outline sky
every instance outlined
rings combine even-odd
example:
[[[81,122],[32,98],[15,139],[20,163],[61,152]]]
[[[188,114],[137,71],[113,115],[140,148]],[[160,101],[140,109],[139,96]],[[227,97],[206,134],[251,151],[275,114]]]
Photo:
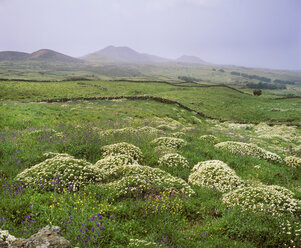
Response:
[[[110,45],[130,47],[138,51],[169,58],[176,58],[182,55],[193,55],[212,63],[220,64],[279,69],[301,70],[301,0],[0,0],[0,51],[16,51],[33,52],[40,49],[47,48],[73,56],[78,57],[94,52]]]

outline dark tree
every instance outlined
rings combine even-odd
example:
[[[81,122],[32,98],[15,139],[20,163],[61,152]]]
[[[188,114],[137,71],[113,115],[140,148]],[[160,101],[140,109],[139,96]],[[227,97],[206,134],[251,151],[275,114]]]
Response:
[[[256,96],[260,96],[262,94],[262,90],[258,89],[254,89],[253,91],[253,95]]]

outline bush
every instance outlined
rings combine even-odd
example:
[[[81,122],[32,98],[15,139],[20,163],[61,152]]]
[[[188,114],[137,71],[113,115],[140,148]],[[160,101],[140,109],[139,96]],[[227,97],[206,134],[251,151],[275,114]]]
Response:
[[[217,160],[210,160],[208,161],[200,162],[193,167],[192,172],[189,177],[188,182],[193,185],[209,187],[217,190],[224,193],[245,185],[244,183],[229,166],[221,161]]]
[[[243,155],[247,155],[267,160],[273,162],[281,163],[283,161],[280,156],[274,153],[265,150],[261,148],[254,144],[250,144],[241,142],[228,141],[226,142],[222,142],[215,145],[216,148],[224,149],[229,151],[234,154]]]
[[[168,137],[161,137],[152,141],[152,143],[159,146],[164,146],[173,149],[177,149],[181,148],[187,144],[188,143],[184,140],[180,138]]]
[[[99,169],[95,166],[86,161],[62,154],[46,160],[28,169],[25,169],[24,171],[17,175],[16,180],[23,182],[25,186],[39,189],[44,190],[54,190],[66,188],[72,191],[75,191],[87,184],[94,182],[101,182],[101,175]]]
[[[291,167],[297,168],[301,168],[301,158],[300,158],[293,156],[289,156],[284,159],[284,160],[287,165]]]
[[[176,167],[189,167],[189,163],[188,163],[187,159],[179,154],[175,153],[169,153],[167,154],[166,154],[162,157],[159,159],[158,164],[159,166]]]
[[[300,211],[300,202],[297,200],[292,198],[292,192],[286,189],[279,186],[272,186],[262,185],[264,186],[253,187],[249,187],[239,188],[224,195],[223,198],[223,202],[229,206],[238,206],[244,210],[250,210],[256,212],[262,212],[267,213],[273,215],[281,215],[287,213],[295,214]]]
[[[119,143],[105,146],[102,147],[103,154],[101,154],[105,157],[111,155],[119,155],[121,154],[129,156],[136,160],[137,162],[141,162],[143,158],[143,155],[140,149],[140,148],[137,147],[131,144],[124,142]]]

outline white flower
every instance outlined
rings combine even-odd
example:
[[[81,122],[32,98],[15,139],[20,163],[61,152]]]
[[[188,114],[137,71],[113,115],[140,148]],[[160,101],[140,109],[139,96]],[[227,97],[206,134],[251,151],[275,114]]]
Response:
[[[247,155],[267,160],[272,162],[276,162],[281,163],[282,161],[281,157],[274,153],[265,150],[261,148],[254,144],[245,143],[241,142],[228,141],[226,142],[222,142],[215,145],[216,148],[224,149],[229,151],[234,154],[243,155]]]
[[[189,167],[189,163],[188,163],[187,159],[179,154],[175,153],[170,153],[166,154],[159,159],[158,164],[159,166],[176,167]]]
[[[221,192],[227,192],[236,188],[244,186],[245,184],[228,165],[218,160],[210,160],[208,161],[200,162],[193,167],[192,172],[189,177],[188,182],[194,185],[203,186],[216,189]]]
[[[102,147],[102,149],[104,158],[105,157],[111,155],[119,155],[121,154],[129,156],[136,160],[136,161],[141,162],[143,158],[143,155],[140,149],[140,148],[137,147],[131,144],[124,142],[119,143],[105,146]]]

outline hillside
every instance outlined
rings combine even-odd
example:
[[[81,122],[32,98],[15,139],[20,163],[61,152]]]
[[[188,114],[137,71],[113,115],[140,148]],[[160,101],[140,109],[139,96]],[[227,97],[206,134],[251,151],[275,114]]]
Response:
[[[8,51],[0,52],[0,61],[4,61],[25,62],[36,61],[45,62],[57,62],[72,63],[76,63],[81,62],[80,60],[61,53],[48,49],[42,49],[29,54],[30,53],[16,52]]]
[[[88,61],[92,58],[94,58],[98,56],[113,59],[121,62],[136,63],[151,63],[164,62],[169,60],[167,59],[156,56],[143,53],[140,53],[128,47],[122,47],[108,46],[108,47],[96,52],[83,57],[83,59],[88,60]]]

